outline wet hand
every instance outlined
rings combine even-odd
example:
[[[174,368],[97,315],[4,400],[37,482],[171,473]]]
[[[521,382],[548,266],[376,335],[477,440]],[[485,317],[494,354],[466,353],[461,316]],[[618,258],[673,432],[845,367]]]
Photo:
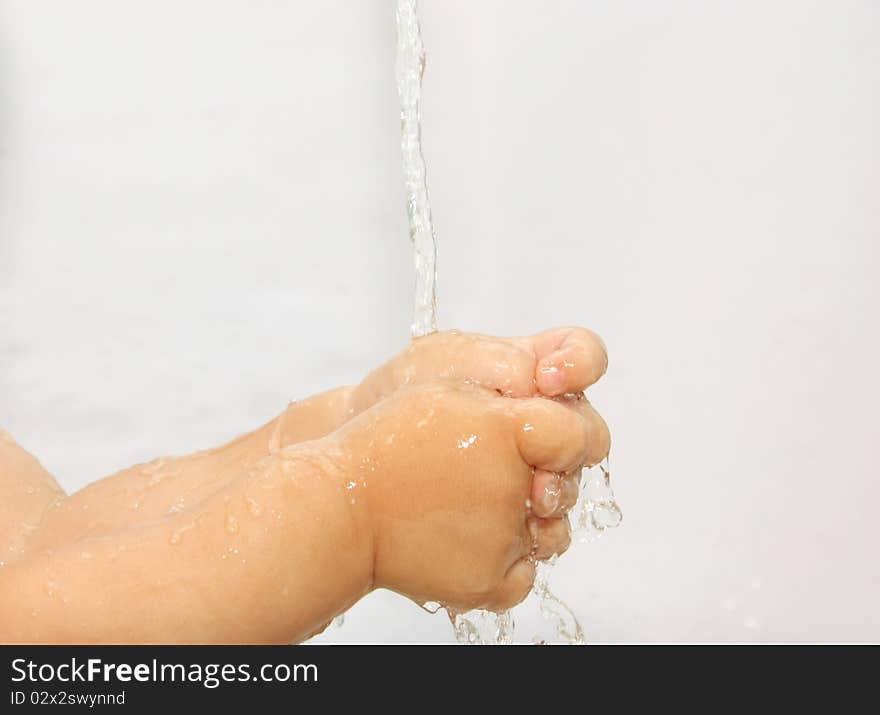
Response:
[[[414,340],[408,348],[369,375],[352,393],[351,406],[355,415],[403,387],[442,380],[475,383],[504,395],[513,397],[554,396],[581,392],[598,380],[607,369],[608,361],[604,344],[596,334],[584,328],[568,327],[548,330],[529,337],[506,338],[454,331],[437,332]]]
[[[332,437],[344,459],[343,480],[352,511],[373,538],[374,585],[402,593],[419,602],[436,601],[459,609],[484,608],[503,611],[525,598],[534,580],[534,559],[565,551],[570,540],[566,519],[538,517],[562,515],[568,496],[564,495],[551,507],[534,499],[536,486],[546,487],[544,475],[574,475],[581,465],[601,458],[607,446],[607,429],[585,400],[576,400],[576,406],[542,398],[507,399],[494,390],[472,385],[437,383],[403,388],[347,424]]]

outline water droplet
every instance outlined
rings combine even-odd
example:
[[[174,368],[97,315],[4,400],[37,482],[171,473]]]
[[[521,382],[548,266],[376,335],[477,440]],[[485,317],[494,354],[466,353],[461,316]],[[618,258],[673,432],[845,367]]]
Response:
[[[530,423],[526,423],[523,427],[523,432],[530,432],[534,430],[534,426]]]
[[[458,449],[467,449],[473,445],[477,440],[477,435],[471,435],[468,437],[463,438],[458,441]]]
[[[344,625],[345,619],[345,614],[343,613],[332,619],[331,623],[331,627],[340,628]]]
[[[227,533],[234,534],[238,532],[239,530],[238,522],[235,516],[231,514],[229,514],[226,519],[225,528]]]
[[[185,510],[185,502],[183,498],[179,498],[168,510],[168,514],[180,513]]]
[[[245,497],[248,512],[254,517],[259,517],[262,512],[262,508],[257,501],[250,497]]]
[[[195,527],[195,522],[179,527],[173,531],[169,538],[169,544],[174,545],[179,544],[182,538],[183,534]]]
[[[428,601],[421,604],[419,604],[421,608],[431,614],[435,614],[442,608],[442,604],[432,601]]]
[[[431,421],[435,413],[435,411],[432,407],[425,416],[416,423],[416,428],[421,429],[428,425]]]

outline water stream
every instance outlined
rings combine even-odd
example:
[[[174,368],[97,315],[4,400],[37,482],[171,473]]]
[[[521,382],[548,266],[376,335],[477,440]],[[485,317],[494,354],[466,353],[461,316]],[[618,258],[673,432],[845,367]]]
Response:
[[[414,250],[416,284],[412,336],[418,337],[437,331],[436,257],[437,250],[429,197],[425,162],[421,144],[420,103],[426,57],[417,14],[416,0],[398,0],[396,13],[397,33],[396,79],[400,99],[401,143],[409,232]],[[578,502],[570,515],[574,540],[587,541],[597,538],[607,529],[619,525],[622,516],[610,486],[610,470],[607,461],[598,467],[584,470]],[[554,556],[550,561],[537,564],[537,575],[533,592],[538,601],[540,613],[552,630],[550,638],[534,634],[530,642],[580,644],[585,643],[584,633],[572,610],[550,591],[548,581],[557,560]],[[447,611],[459,644],[508,644],[514,641],[515,623],[511,612],[498,613],[475,611],[463,614]],[[440,608],[429,608],[425,609],[435,613]]]
[[[437,331],[436,259],[437,249],[429,197],[425,162],[421,146],[420,106],[422,81],[425,67],[425,54],[414,0],[399,0],[396,13],[397,33],[396,79],[400,102],[401,142],[409,231],[414,250],[416,284],[415,289],[414,316],[411,331],[414,338]]]

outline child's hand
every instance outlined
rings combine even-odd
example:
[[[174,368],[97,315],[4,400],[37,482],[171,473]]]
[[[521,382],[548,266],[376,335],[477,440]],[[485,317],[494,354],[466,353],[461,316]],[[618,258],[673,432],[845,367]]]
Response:
[[[344,456],[343,479],[354,513],[374,539],[374,585],[398,591],[419,602],[434,601],[465,610],[480,607],[501,611],[524,599],[534,582],[534,560],[564,551],[570,538],[566,518],[537,518],[528,506],[533,497],[533,474],[576,473],[581,465],[598,461],[606,454],[610,440],[604,423],[584,399],[568,403],[545,399],[508,399],[489,389],[465,385],[437,384],[404,388],[356,418],[331,437]],[[543,512],[559,517],[566,504],[558,503]],[[534,488],[543,488],[544,477],[534,479]]]
[[[369,375],[352,393],[351,404],[355,414],[366,409],[403,386],[443,380],[476,383],[509,396],[520,397],[540,394],[551,396],[581,392],[603,375],[608,364],[605,348],[598,336],[583,328],[556,328],[525,338],[502,338],[456,331],[439,332],[414,340],[408,348]]]

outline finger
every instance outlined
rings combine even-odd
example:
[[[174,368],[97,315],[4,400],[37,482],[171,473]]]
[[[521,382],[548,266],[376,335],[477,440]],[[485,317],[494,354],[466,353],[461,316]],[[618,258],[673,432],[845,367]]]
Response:
[[[535,365],[535,355],[531,348],[512,340],[474,333],[447,331],[426,336],[413,342],[397,369],[402,370],[397,382],[433,380],[437,378],[474,381],[485,387],[513,397],[531,396],[537,393],[534,379]]]
[[[569,476],[536,468],[533,480],[530,499],[532,512],[535,516],[543,518],[562,516],[570,510],[576,503],[579,491],[578,485],[579,469]]]
[[[544,395],[551,396],[561,395],[567,392],[580,392],[596,382],[607,371],[608,357],[604,343],[598,335],[584,328],[570,327],[549,330],[532,337],[532,347],[538,362],[535,371],[535,382],[539,391]]]
[[[534,356],[511,341],[485,337],[472,343],[469,351],[463,353],[458,367],[460,374],[474,380],[486,387],[512,397],[523,397],[536,395],[536,386],[534,380]]]
[[[583,465],[589,467],[599,463],[609,454],[611,446],[611,438],[610,431],[606,422],[582,393],[568,394],[554,399],[581,415],[587,424],[587,448]]]
[[[528,398],[515,401],[514,418],[518,421],[517,442],[522,458],[531,466],[553,472],[568,472],[580,467],[584,462],[588,452],[589,425],[581,413],[555,401],[542,398]]]
[[[533,556],[540,560],[548,559],[554,555],[560,555],[567,550],[571,542],[571,532],[568,517],[545,519],[533,517],[529,519],[528,525],[533,537]]]

